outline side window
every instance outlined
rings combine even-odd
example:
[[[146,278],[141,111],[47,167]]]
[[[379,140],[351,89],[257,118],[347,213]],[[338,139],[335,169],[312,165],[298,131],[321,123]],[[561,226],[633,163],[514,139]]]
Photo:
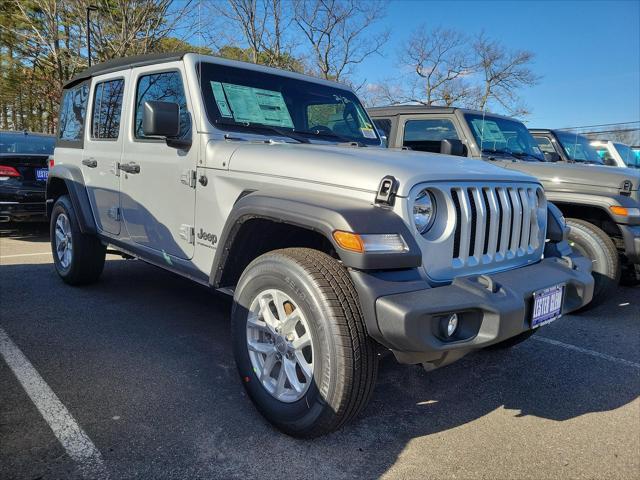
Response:
[[[409,147],[414,150],[431,152],[436,153],[440,153],[440,141],[445,139],[460,140],[452,121],[447,119],[433,119],[431,120],[410,120],[405,123],[403,145]]]
[[[88,99],[88,83],[85,83],[64,91],[60,109],[58,136],[59,140],[69,142],[77,142],[80,148],[82,144]]]
[[[392,124],[390,119],[374,119],[373,121],[375,125],[384,137],[386,137],[387,141],[386,142],[386,146],[388,146],[388,140],[390,136],[390,133]]]
[[[93,108],[91,137],[95,139],[117,139],[119,133],[124,87],[124,79],[117,79],[98,83],[95,88]]]
[[[189,138],[191,135],[191,118],[187,109],[186,98],[180,73],[176,71],[141,76],[138,82],[136,93],[135,124],[135,137],[141,139],[145,138],[142,127],[142,123],[144,106],[144,102],[149,101],[159,101],[177,103],[180,108],[180,125],[179,138]]]
[[[533,136],[536,141],[541,151],[545,153],[556,153],[556,151],[553,145],[550,140],[546,137],[542,136]]]

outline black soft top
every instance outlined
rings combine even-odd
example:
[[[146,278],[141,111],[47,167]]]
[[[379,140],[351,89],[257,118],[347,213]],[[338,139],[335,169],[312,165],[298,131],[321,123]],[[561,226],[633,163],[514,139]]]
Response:
[[[113,59],[90,67],[76,75],[64,84],[64,88],[66,89],[97,75],[113,72],[136,67],[163,63],[173,61],[181,60],[187,52],[173,52],[169,53],[161,53],[147,54]]]

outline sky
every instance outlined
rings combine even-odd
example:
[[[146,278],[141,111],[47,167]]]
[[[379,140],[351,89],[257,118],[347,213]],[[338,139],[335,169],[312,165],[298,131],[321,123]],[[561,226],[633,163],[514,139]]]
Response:
[[[521,90],[522,99],[532,112],[526,120],[529,127],[558,128],[640,121],[640,0],[616,1],[461,1],[391,0],[386,17],[378,28],[390,28],[391,36],[382,56],[370,57],[357,70],[357,76],[372,83],[382,82],[397,68],[400,48],[414,30],[424,24],[429,28],[440,26],[471,33],[482,31],[511,48],[533,51],[536,56],[532,69],[543,77],[538,85]]]

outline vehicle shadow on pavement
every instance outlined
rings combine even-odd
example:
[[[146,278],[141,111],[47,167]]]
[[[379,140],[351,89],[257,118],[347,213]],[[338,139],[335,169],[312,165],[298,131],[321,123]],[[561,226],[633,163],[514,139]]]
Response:
[[[33,223],[18,224],[10,223],[0,223],[0,238],[9,238],[23,241],[34,242],[49,242],[49,225],[46,223]]]
[[[287,478],[378,478],[390,469],[411,440],[460,427],[501,409],[511,412],[515,423],[522,417],[533,416],[560,422],[590,413],[616,409],[638,398],[640,379],[633,369],[530,340],[508,351],[479,352],[445,368],[428,373],[416,366],[399,366],[390,355],[381,361],[378,382],[371,402],[358,419],[334,434],[309,441],[291,439],[272,428],[257,412],[243,391],[231,355],[229,325],[230,299],[138,261],[108,261],[101,282],[84,288],[67,287],[58,279],[51,264],[29,265],[3,265],[0,270],[3,294],[2,325],[19,345],[24,345],[28,357],[95,442],[115,477],[196,478],[273,478],[286,471]],[[18,298],[25,298],[25,291],[38,292],[28,295],[32,315],[26,314]]]

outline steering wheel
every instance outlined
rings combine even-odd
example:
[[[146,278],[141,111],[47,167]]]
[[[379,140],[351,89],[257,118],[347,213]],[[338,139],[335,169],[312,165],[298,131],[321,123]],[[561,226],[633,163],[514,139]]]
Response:
[[[315,125],[309,129],[310,131],[314,132],[316,131],[320,133],[325,133],[332,134],[334,133],[332,129],[324,125]]]

